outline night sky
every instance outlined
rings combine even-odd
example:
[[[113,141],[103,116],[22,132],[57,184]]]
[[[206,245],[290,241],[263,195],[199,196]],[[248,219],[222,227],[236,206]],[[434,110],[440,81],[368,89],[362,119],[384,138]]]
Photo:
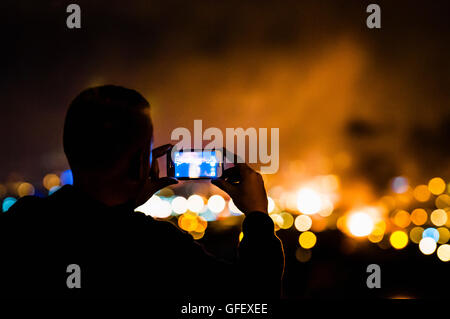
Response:
[[[382,30],[368,30],[365,25],[367,1],[229,1],[76,1],[82,12],[82,28],[70,30],[66,27],[66,6],[73,1],[3,1],[1,11],[2,29],[0,144],[0,181],[4,181],[14,172],[24,179],[32,181],[40,180],[44,174],[67,167],[62,148],[62,130],[65,111],[72,98],[81,90],[90,86],[111,83],[137,89],[151,102],[156,144],[170,142],[170,132],[177,127],[193,128],[193,119],[202,119],[205,127],[280,127],[280,172],[268,182],[290,184],[287,176],[301,178],[297,170],[291,171],[291,163],[299,160],[306,165],[306,176],[333,170],[321,162],[340,154],[349,154],[354,159],[347,175],[366,179],[376,188],[383,188],[390,177],[405,173],[418,181],[438,174],[449,175],[450,109],[449,105],[450,63],[449,59],[450,5],[449,1],[376,1],[382,7]]]

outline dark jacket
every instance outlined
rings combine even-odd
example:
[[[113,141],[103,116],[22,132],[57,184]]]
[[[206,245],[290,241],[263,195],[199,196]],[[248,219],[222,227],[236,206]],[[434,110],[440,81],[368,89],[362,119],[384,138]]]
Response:
[[[260,212],[253,212],[247,215],[242,225],[244,236],[239,246],[237,264],[229,264],[218,260],[210,255],[188,234],[180,230],[170,222],[156,220],[141,213],[134,212],[133,207],[129,205],[107,207],[91,199],[73,186],[65,186],[48,198],[24,197],[0,217],[0,234],[2,246],[2,257],[0,263],[0,295],[5,296],[53,297],[138,297],[171,298],[206,297],[211,298],[232,297],[279,297],[284,263],[284,257],[281,243],[274,233],[274,226],[270,217]],[[81,270],[81,288],[68,288],[66,282],[69,275],[67,268],[69,264],[78,264]]]

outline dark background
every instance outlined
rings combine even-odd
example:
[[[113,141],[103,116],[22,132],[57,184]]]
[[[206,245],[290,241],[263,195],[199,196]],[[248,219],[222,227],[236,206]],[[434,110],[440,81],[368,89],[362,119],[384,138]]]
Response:
[[[1,7],[1,41],[0,182],[17,179],[39,182],[46,173],[68,168],[62,149],[62,126],[67,105],[78,92],[89,86],[111,83],[137,89],[150,101],[155,129],[155,144],[170,143],[170,132],[177,127],[193,128],[193,119],[203,119],[204,127],[280,127],[280,172],[266,179],[268,188],[278,185],[288,188],[304,178],[333,171],[323,162],[340,154],[351,157],[351,166],[339,172],[344,186],[356,182],[364,184],[364,196],[373,197],[381,196],[394,176],[405,175],[416,184],[425,183],[434,176],[450,177],[450,147],[449,66],[450,3],[446,1],[376,1],[382,9],[382,30],[370,30],[365,26],[367,1],[76,1],[81,7],[83,28],[70,30],[66,26],[66,6],[73,1],[3,1]],[[285,289],[288,296],[417,296],[448,296],[448,264],[421,254],[411,245],[402,251],[384,250],[370,243],[363,244],[351,255],[342,254],[338,247],[344,235],[337,231],[324,231],[310,263],[300,264],[294,259],[298,235],[289,235],[294,229],[278,232],[286,247],[287,265]],[[365,286],[365,266],[378,262],[383,268],[383,291],[369,291]],[[211,239],[211,249],[227,255],[214,240],[214,224],[203,240]],[[302,162],[302,170],[298,170],[298,161]]]
[[[280,155],[282,167],[278,180],[288,174],[287,162],[297,158],[305,158],[314,151],[327,155],[344,150],[355,153],[363,174],[383,184],[391,173],[401,174],[407,161],[414,169],[415,175],[448,173],[448,163],[442,159],[448,155],[449,87],[449,3],[445,1],[382,1],[382,30],[369,30],[365,25],[367,1],[140,1],[77,1],[82,10],[82,28],[70,30],[66,27],[66,7],[71,1],[7,1],[2,3],[2,58],[0,135],[1,139],[0,180],[5,180],[10,172],[17,171],[29,178],[41,178],[43,170],[61,169],[66,166],[61,144],[63,119],[67,105],[80,90],[92,85],[113,83],[135,88],[142,92],[152,104],[156,143],[171,141],[168,132],[179,126],[192,128],[194,119],[202,118],[205,127],[280,127],[281,137]],[[383,178],[364,170],[364,160],[380,154],[386,155],[383,164],[389,172]],[[358,131],[358,124],[364,126],[365,135]],[[435,165],[423,165],[426,160]]]

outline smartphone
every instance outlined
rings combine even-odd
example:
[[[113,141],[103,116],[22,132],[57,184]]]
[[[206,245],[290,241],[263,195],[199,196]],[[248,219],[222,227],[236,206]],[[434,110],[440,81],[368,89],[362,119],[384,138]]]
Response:
[[[181,180],[212,179],[218,178],[222,175],[224,167],[223,164],[224,155],[223,150],[169,150],[167,154],[167,176],[174,177]]]

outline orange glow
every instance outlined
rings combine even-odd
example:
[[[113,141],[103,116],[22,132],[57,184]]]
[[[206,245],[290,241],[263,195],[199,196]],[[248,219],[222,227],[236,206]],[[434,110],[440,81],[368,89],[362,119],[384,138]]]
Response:
[[[428,188],[431,193],[435,195],[438,195],[444,192],[446,187],[445,181],[441,178],[439,177],[435,177],[430,180],[428,184]]]
[[[416,210],[415,208],[411,214],[411,219],[414,224],[419,226],[425,224],[428,218],[427,212],[423,209],[421,208],[417,208]]]
[[[396,212],[394,216],[394,223],[398,226],[402,228],[406,228],[410,223],[411,222],[409,213],[404,210],[400,210]]]
[[[413,194],[416,200],[420,202],[425,202],[429,200],[431,195],[431,194],[427,186],[428,185],[419,185],[414,189]]]
[[[189,232],[197,230],[198,222],[197,214],[191,212],[187,212],[179,217],[178,222],[179,227],[184,230]]]
[[[424,229],[421,227],[415,227],[411,229],[410,233],[410,237],[411,241],[417,244],[419,243],[422,238],[422,236]]]
[[[35,191],[34,186],[29,183],[24,182],[19,185],[17,189],[17,194],[21,197],[29,195],[34,195]]]
[[[377,243],[381,241],[383,239],[386,228],[386,224],[383,220],[379,220],[375,225],[371,233],[368,237],[369,241],[374,242],[372,243]]]
[[[48,190],[49,190],[54,187],[60,185],[60,178],[55,174],[47,174],[43,179],[43,186]]]
[[[327,225],[327,219],[320,216],[315,216],[312,218],[312,222],[311,229],[315,232],[321,232],[325,230]]]
[[[441,209],[445,209],[450,208],[450,196],[446,194],[441,194],[443,195],[440,195],[436,198],[435,203],[436,207]]]

